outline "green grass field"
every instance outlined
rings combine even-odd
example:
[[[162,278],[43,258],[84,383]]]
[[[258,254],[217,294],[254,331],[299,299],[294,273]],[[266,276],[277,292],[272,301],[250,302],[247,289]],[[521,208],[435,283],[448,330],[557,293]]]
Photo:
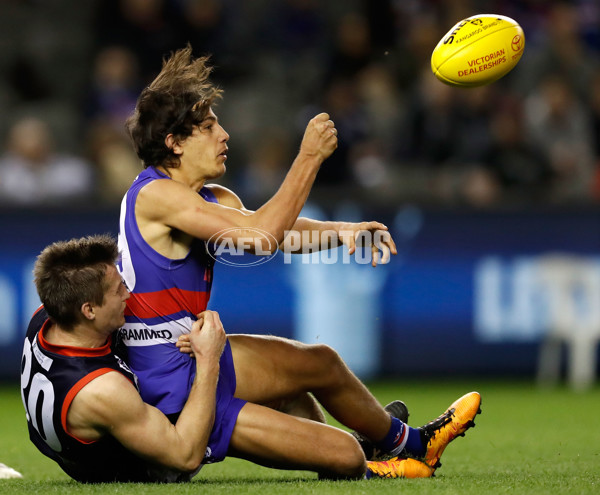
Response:
[[[437,416],[457,397],[471,390],[478,390],[483,396],[482,415],[478,416],[476,427],[450,445],[442,458],[443,465],[433,479],[415,480],[382,480],[351,482],[319,482],[313,473],[297,471],[290,472],[267,469],[236,459],[205,467],[192,483],[173,485],[118,484],[87,486],[72,481],[55,465],[36,450],[29,442],[18,388],[11,386],[0,387],[1,418],[0,435],[0,461],[20,471],[25,477],[21,480],[0,480],[0,493],[96,493],[145,494],[158,493],[181,494],[207,492],[214,494],[285,494],[334,493],[338,494],[381,493],[426,494],[551,493],[600,493],[600,387],[585,393],[576,393],[562,387],[551,389],[539,389],[529,383],[474,381],[446,382],[373,383],[370,387],[383,404],[398,397],[407,403],[411,411],[410,424],[417,426]]]

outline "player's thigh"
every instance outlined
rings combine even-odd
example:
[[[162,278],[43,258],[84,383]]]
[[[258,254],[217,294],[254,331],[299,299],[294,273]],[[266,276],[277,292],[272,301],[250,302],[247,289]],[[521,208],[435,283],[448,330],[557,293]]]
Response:
[[[359,444],[349,433],[333,427],[302,418],[291,416],[257,404],[247,403],[240,412],[231,438],[229,455],[246,459],[267,466],[288,469],[303,469],[326,473],[336,473],[341,476],[356,477],[364,473],[365,459]]]
[[[235,396],[256,403],[261,403],[296,396],[301,393],[334,385],[338,375],[342,373],[345,366],[335,351],[325,345],[309,345],[280,337],[247,335],[228,335],[232,350],[237,384]]]

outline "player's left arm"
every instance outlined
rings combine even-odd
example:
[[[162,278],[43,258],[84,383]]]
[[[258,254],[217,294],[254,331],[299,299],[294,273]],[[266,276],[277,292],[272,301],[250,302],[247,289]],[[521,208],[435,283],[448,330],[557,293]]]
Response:
[[[280,247],[283,252],[298,254],[334,248],[343,245],[347,246],[350,255],[354,254],[357,246],[371,247],[372,256],[372,265],[375,266],[379,263],[385,264],[389,262],[391,254],[396,255],[398,251],[387,226],[375,221],[357,223],[333,221],[320,221],[300,216],[296,221]],[[212,184],[210,187],[220,204],[251,214],[251,210],[246,209],[241,200],[234,192],[222,186]]]
[[[214,423],[216,403],[216,391],[220,368],[220,357],[226,342],[226,334],[217,312],[206,311],[199,314],[189,334],[189,346],[196,360],[196,374],[186,402],[174,426],[160,410],[144,402],[136,388],[123,374],[112,370],[97,377],[87,384],[75,395],[67,414],[68,432],[84,441],[95,441],[108,434],[112,436],[134,454],[163,466],[185,472],[195,471],[203,460]]]

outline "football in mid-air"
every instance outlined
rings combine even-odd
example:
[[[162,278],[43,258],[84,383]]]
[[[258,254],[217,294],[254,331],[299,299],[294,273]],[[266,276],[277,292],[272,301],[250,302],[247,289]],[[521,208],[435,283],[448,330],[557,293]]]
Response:
[[[439,42],[433,51],[431,59],[431,68],[436,77],[441,81],[449,85],[459,87],[473,87],[486,85],[502,77],[515,67],[522,56],[525,44],[524,32],[517,22],[510,18],[505,16],[491,14],[483,14],[467,18],[457,23]]]

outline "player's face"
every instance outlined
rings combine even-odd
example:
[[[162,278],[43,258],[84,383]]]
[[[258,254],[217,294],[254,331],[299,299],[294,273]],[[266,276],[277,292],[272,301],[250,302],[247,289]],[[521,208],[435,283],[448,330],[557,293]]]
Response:
[[[102,305],[94,308],[96,316],[96,323],[98,327],[110,333],[120,327],[125,323],[124,313],[126,300],[131,296],[123,283],[119,273],[114,265],[109,265],[107,269],[105,277],[108,289],[105,293]]]
[[[198,173],[200,179],[214,179],[223,175],[226,169],[225,164],[227,157],[227,142],[229,139],[229,135],[219,123],[217,117],[210,108],[207,116],[199,125],[194,127],[193,134],[180,144],[183,152],[180,156],[181,163],[188,168],[193,167]]]

